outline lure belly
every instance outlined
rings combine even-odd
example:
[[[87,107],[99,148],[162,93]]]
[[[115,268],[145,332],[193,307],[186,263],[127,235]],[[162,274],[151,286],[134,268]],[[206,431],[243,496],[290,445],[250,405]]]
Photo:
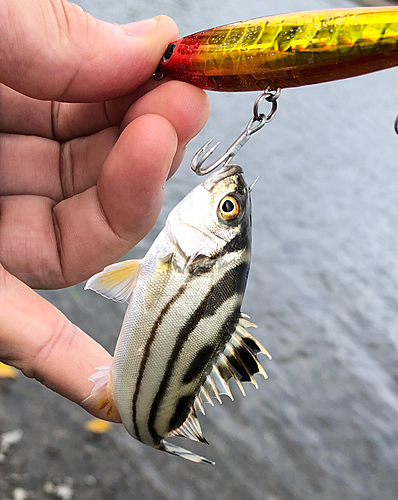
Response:
[[[264,347],[246,331],[246,327],[254,326],[240,310],[249,270],[251,234],[250,191],[244,180],[242,169],[235,165],[227,165],[197,187],[170,213],[165,227],[142,260],[117,263],[91,278],[85,286],[108,298],[129,303],[115,351],[114,364],[110,367],[102,367],[90,378],[95,384],[92,395],[82,403],[87,407],[108,408],[109,413],[116,406],[126,429],[131,436],[147,445],[195,462],[213,462],[165,440],[170,437],[181,436],[206,443],[196,413],[204,410],[203,403],[213,404],[212,398],[220,399],[221,394],[232,396],[228,383],[233,377],[244,394],[242,382],[248,381],[258,386],[253,374],[260,373],[266,378],[266,374],[257,357],[258,353],[268,354]]]
[[[229,91],[251,91],[302,86],[352,77],[392,67],[398,65],[397,28],[398,9],[394,7],[380,8],[360,8],[316,11],[270,16],[226,25],[199,32],[180,39],[168,47],[159,66],[158,74],[190,83],[206,90]]]

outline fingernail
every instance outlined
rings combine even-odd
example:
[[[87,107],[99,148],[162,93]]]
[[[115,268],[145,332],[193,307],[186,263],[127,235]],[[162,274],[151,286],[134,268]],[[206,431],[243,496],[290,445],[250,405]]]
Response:
[[[155,17],[155,18],[148,19],[121,25],[126,35],[135,38],[143,37],[151,33],[155,28],[159,20]]]

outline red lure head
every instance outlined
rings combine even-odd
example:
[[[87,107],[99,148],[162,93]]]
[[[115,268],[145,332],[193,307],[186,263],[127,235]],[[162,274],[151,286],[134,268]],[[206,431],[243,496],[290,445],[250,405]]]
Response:
[[[204,31],[185,37],[169,44],[162,58],[158,67],[158,72],[163,76],[178,80],[187,82],[203,89],[211,90],[218,87],[216,83],[213,88],[209,83],[209,77],[203,74],[199,67],[198,62],[203,49],[203,42],[206,37],[206,32]]]

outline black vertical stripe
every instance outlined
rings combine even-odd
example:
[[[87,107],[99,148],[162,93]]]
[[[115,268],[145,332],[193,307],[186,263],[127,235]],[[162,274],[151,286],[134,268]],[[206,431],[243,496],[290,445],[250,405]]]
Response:
[[[242,274],[246,280],[248,268],[248,262],[241,262],[239,265],[227,271],[223,277],[218,282],[214,284],[193,313],[181,329],[179,333],[171,355],[166,365],[165,372],[157,393],[151,406],[148,423],[148,429],[155,442],[159,437],[155,429],[156,416],[160,405],[165,395],[169,382],[173,370],[183,346],[190,334],[197,326],[201,318],[209,316],[209,309],[213,315],[223,302],[235,293],[237,284],[240,289],[242,285]],[[233,318],[226,318],[229,323]],[[218,294],[222,295],[217,298]]]
[[[249,268],[249,262],[243,261],[238,265],[226,272],[224,276],[214,285],[208,294],[207,298],[205,298],[206,302],[206,307],[204,313],[204,317],[208,317],[213,316],[226,300],[227,300],[235,294],[243,295],[246,285]]]
[[[189,394],[181,397],[178,402],[173,415],[169,423],[169,432],[179,427],[184,423],[188,416],[190,410],[190,406],[192,398]]]
[[[197,377],[202,374],[203,367],[207,366],[210,360],[215,353],[216,347],[215,345],[206,345],[198,351],[183,378],[183,384],[188,384],[192,382]]]
[[[143,355],[140,366],[132,402],[132,416],[135,434],[137,439],[140,440],[137,418],[137,401],[142,382],[143,376],[149,356],[151,347],[156,337],[159,328],[163,319],[171,307],[184,292],[188,283],[184,283],[170,300],[162,309],[152,328],[144,349]],[[159,437],[156,438],[159,442]]]
[[[154,441],[159,438],[155,429],[155,424],[156,414],[166,392],[169,380],[175,364],[178,358],[178,354],[188,337],[189,333],[196,327],[203,315],[206,307],[207,296],[206,296],[180,331],[175,345],[166,366],[164,375],[151,407],[148,422],[148,429]]]

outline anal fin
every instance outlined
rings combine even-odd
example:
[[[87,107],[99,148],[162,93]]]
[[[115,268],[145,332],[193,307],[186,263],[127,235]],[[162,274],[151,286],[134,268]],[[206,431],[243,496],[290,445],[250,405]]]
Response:
[[[171,432],[167,437],[182,437],[208,444],[207,441],[203,435],[199,421],[197,418],[195,410],[192,408],[187,418],[183,424],[177,429]]]

